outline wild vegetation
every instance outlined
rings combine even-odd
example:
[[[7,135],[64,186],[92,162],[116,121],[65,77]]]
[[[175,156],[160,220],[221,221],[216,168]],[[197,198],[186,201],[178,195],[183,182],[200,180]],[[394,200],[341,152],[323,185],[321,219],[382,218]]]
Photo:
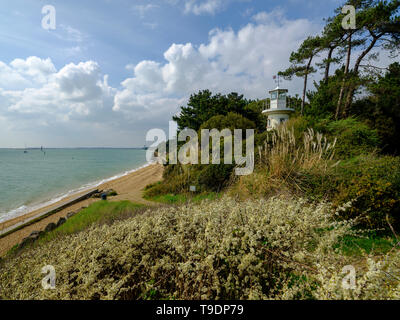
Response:
[[[283,193],[304,197],[312,201],[328,200],[338,207],[349,201],[353,202],[352,208],[342,214],[342,219],[359,217],[360,226],[370,228],[381,228],[390,233],[392,228],[399,230],[399,211],[400,173],[398,128],[400,121],[400,64],[395,62],[385,68],[373,66],[372,62],[378,59],[377,49],[396,56],[400,47],[400,1],[350,0],[345,3],[356,7],[356,29],[343,29],[342,24],[345,15],[341,12],[342,6],[337,9],[334,15],[326,20],[326,25],[321,34],[306,39],[290,57],[290,66],[279,74],[289,80],[296,76],[304,79],[303,97],[288,97],[289,104],[297,110],[286,127],[266,133],[265,117],[260,113],[269,101],[251,101],[236,93],[212,95],[207,89],[191,96],[187,105],[174,119],[178,124],[180,130],[187,128],[198,130],[202,128],[231,129],[255,129],[256,157],[256,169],[251,176],[239,178],[232,174],[236,162],[231,165],[200,165],[192,166],[166,163],[163,182],[146,190],[148,198],[165,194],[185,194],[193,184],[199,192],[229,190],[230,194],[244,198],[264,197]],[[320,67],[325,75],[319,83],[314,83],[316,90],[307,90],[309,75],[316,72]],[[324,55],[323,63],[314,63]],[[356,53],[355,62],[351,66],[351,61]],[[334,65],[340,66],[331,74]]]
[[[327,21],[321,35],[309,38],[290,56],[289,67],[280,74],[286,78],[299,77],[304,79],[303,96],[288,97],[296,112],[290,121],[273,131],[266,132],[266,119],[261,113],[268,101],[251,101],[236,93],[223,95],[204,90],[192,95],[180,114],[174,117],[180,130],[187,128],[197,131],[203,128],[255,129],[255,169],[252,175],[238,177],[233,174],[236,165],[197,165],[165,164],[163,181],[147,187],[143,196],[169,205],[141,212],[133,204],[96,204],[67,222],[57,231],[47,235],[33,247],[15,253],[0,263],[0,297],[18,299],[319,299],[400,299],[400,160],[399,156],[400,94],[400,64],[395,62],[384,68],[372,66],[378,48],[396,54],[399,47],[400,19],[398,15],[400,1],[349,0],[357,9],[357,29],[346,30],[341,27],[343,15],[339,9]],[[41,268],[48,264],[56,266],[57,290],[43,290],[40,285],[42,277]],[[343,269],[347,265],[355,266],[357,279],[353,290],[342,287]],[[322,68],[325,77],[309,91],[309,75]],[[327,54],[322,64],[314,64],[323,54]],[[331,75],[334,64],[338,67]]]
[[[357,257],[357,264],[362,266],[355,291],[342,288],[342,267],[355,262],[354,257],[343,255],[343,249],[349,245],[341,240],[347,237],[357,238],[363,235],[352,230],[353,221],[335,222],[333,209],[326,203],[312,205],[303,200],[272,198],[266,200],[236,201],[227,196],[217,201],[206,200],[201,203],[149,211],[109,225],[104,224],[76,234],[67,235],[22,252],[12,260],[3,262],[0,278],[0,297],[10,299],[325,299],[358,299],[399,298],[399,282],[391,279],[388,274],[394,278],[398,276],[399,251],[389,251],[379,260],[365,253]],[[55,290],[43,290],[40,285],[43,276],[40,271],[45,264],[55,265],[57,277]]]

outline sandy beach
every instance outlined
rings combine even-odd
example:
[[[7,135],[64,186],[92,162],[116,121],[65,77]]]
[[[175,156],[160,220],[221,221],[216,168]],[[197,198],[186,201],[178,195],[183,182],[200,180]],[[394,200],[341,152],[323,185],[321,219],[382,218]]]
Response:
[[[127,200],[138,203],[153,205],[155,204],[142,198],[142,193],[145,186],[158,181],[162,179],[162,175],[163,169],[162,165],[154,164],[138,170],[127,175],[105,183],[93,189],[105,190],[109,189],[113,189],[119,194],[109,199],[111,201],[116,201]],[[83,208],[100,199],[90,198],[70,206],[46,218],[4,237],[0,239],[0,256],[3,255],[16,244],[21,242],[22,239],[30,235],[32,231],[39,231],[44,229],[51,222],[57,222],[60,217],[64,217],[70,212],[78,211]],[[39,209],[18,217],[11,219],[0,224],[0,230],[3,230],[30,218],[53,209],[81,195],[78,193],[65,198],[58,202],[46,207]]]

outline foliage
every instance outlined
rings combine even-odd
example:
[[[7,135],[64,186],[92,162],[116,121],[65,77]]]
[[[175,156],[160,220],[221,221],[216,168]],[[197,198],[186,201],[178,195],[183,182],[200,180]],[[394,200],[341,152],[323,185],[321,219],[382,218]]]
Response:
[[[76,233],[86,229],[93,224],[97,224],[112,223],[117,220],[130,216],[136,212],[138,208],[143,208],[143,205],[133,203],[129,201],[110,202],[108,201],[98,201],[69,218],[66,222],[56,229],[45,234],[39,241],[40,243],[47,242],[64,235]]]
[[[380,235],[373,231],[368,231],[364,233],[354,236],[344,236],[338,243],[335,247],[339,248],[344,255],[349,256],[362,256],[365,254],[386,254],[392,250],[398,243],[397,239],[393,236],[385,236]]]
[[[159,209],[157,215],[150,212],[113,225],[93,228],[79,234],[66,236],[24,253],[3,265],[0,277],[0,298],[19,299],[130,299],[150,298],[159,299],[173,297],[177,299],[258,299],[275,296],[274,292],[285,280],[285,272],[302,272],[304,263],[311,267],[321,259],[316,256],[329,247],[337,237],[346,234],[347,227],[340,224],[323,236],[315,230],[331,226],[329,208],[325,205],[307,206],[304,201],[289,203],[276,199],[268,201],[261,200],[250,203],[238,203],[226,198],[217,202],[203,202],[201,207],[190,205],[177,208]],[[55,266],[57,274],[56,290],[44,290],[39,286],[42,277],[40,270],[42,266],[49,264]],[[307,250],[312,242],[315,248],[312,253]]]
[[[329,140],[323,135],[311,129],[303,130],[307,123],[303,118],[295,118],[268,134],[263,145],[259,145],[256,156],[256,161],[257,165],[256,172],[249,176],[241,177],[236,186],[232,187],[232,192],[241,195],[254,197],[269,196],[276,193],[285,192],[295,193],[299,192],[303,194],[306,193],[309,187],[307,183],[307,173],[311,173],[323,177],[327,177],[334,163],[333,159],[336,141],[335,139]]]
[[[307,95],[310,102],[309,106],[304,110],[304,115],[311,118],[316,119],[333,119],[334,117],[339,93],[342,82],[343,72],[341,69],[337,69],[334,75],[329,78],[329,82],[325,83],[322,79],[318,85],[315,81],[314,86],[316,87],[316,91],[309,91]]]
[[[221,131],[224,129],[229,129],[233,134],[235,129],[240,129],[244,130],[249,129],[255,129],[255,123],[240,115],[236,113],[231,112],[226,115],[218,115],[211,118],[205,122],[201,125],[200,129],[210,129],[208,130],[216,129]]]
[[[321,39],[319,36],[313,37],[309,36],[300,46],[298,51],[292,52],[289,59],[291,66],[287,69],[278,73],[286,79],[291,80],[294,75],[298,77],[304,78],[303,97],[302,96],[301,114],[303,114],[304,110],[306,92],[308,75],[317,72],[312,65],[312,61],[321,49]]]
[[[200,172],[198,176],[198,181],[199,185],[203,186],[210,190],[218,192],[222,190],[228,183],[232,174],[232,172],[235,166],[221,163],[217,165],[205,165],[203,169]]]
[[[337,137],[336,153],[337,159],[345,159],[360,155],[369,153],[378,149],[380,141],[376,130],[372,129],[364,123],[354,118],[347,118],[342,120],[326,122],[325,129],[329,135]]]
[[[158,202],[162,203],[171,204],[182,204],[190,201],[194,203],[202,201],[207,199],[209,200],[213,200],[218,198],[222,195],[221,194],[212,192],[204,192],[206,193],[195,194],[197,193],[191,194],[188,193],[184,194],[171,194],[161,195],[150,198],[151,197],[146,197],[147,199]]]
[[[187,175],[184,170],[188,171],[187,166],[177,165],[166,165],[164,172],[164,179],[160,182],[153,185],[147,186],[144,192],[144,196],[148,198],[152,198],[157,196],[169,194],[175,194],[184,193],[188,191],[190,182]]]
[[[370,84],[368,88],[372,95],[355,102],[352,107],[351,113],[365,120],[372,128],[376,129],[381,140],[381,149],[386,153],[399,155],[400,151],[400,141],[398,138],[400,134],[400,64],[396,62],[390,65],[387,73],[383,76],[379,76],[377,81]]]
[[[78,234],[66,235],[53,241],[25,251],[18,256],[2,262],[0,278],[0,298],[9,299],[280,299],[399,299],[400,286],[398,281],[387,281],[387,274],[397,274],[400,255],[398,251],[389,253],[378,261],[366,256],[360,258],[365,267],[357,269],[357,290],[347,290],[342,287],[342,268],[353,260],[341,255],[340,249],[333,249],[343,238],[357,235],[352,229],[352,222],[333,222],[333,209],[326,203],[311,205],[300,199],[289,201],[277,198],[262,200],[241,202],[225,197],[216,201],[204,201],[199,205],[193,204],[177,207],[161,208],[109,225],[96,226]],[[45,265],[54,265],[57,276],[55,290],[43,290],[40,285],[42,279],[41,268]]]
[[[348,210],[343,211],[340,215],[343,218],[359,218],[361,224],[370,228],[383,228],[390,231],[388,221],[396,230],[400,230],[400,159],[387,156],[379,158],[370,155],[368,156],[361,156],[354,158],[342,163],[338,168],[337,176],[340,183],[338,192],[334,197],[334,203],[340,204],[351,200],[353,204]]]
[[[188,103],[186,107],[182,107],[179,116],[174,116],[172,120],[176,121],[180,130],[187,128],[198,130],[202,124],[214,116],[219,115],[226,115],[230,112],[240,114],[246,118],[247,112],[245,108],[248,103],[248,100],[243,99],[243,95],[239,95],[236,93],[232,93],[225,96],[220,94],[213,95],[208,89],[195,94],[191,95]]]
[[[266,130],[267,124],[267,117],[261,112],[265,110],[266,105],[268,102],[269,98],[265,100],[259,100],[250,102],[245,108],[245,110],[246,118],[253,122],[255,124],[255,128],[257,132],[262,132]]]

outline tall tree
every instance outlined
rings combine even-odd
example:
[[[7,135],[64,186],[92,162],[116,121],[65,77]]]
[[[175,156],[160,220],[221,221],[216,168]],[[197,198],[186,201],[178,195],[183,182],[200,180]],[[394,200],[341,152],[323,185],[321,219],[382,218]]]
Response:
[[[380,1],[369,0],[364,2],[363,3],[359,13],[357,15],[357,28],[362,32],[362,36],[365,40],[365,47],[357,58],[352,71],[352,76],[357,79],[359,75],[359,69],[362,61],[374,48],[378,47],[385,49],[395,50],[400,48],[400,15],[399,17],[400,0]],[[350,106],[352,102],[357,85],[351,80],[349,87],[343,112],[343,116],[347,115]]]
[[[214,95],[208,90],[204,90],[190,96],[188,103],[186,107],[182,106],[180,114],[173,117],[173,120],[177,122],[179,130],[182,130],[186,128],[190,128],[197,131],[204,122],[217,115],[226,115],[230,112],[233,112],[249,118],[255,113],[246,107],[250,102],[242,97],[244,96],[236,93],[231,93],[227,95],[216,94]]]
[[[321,40],[321,47],[323,50],[327,50],[327,56],[322,62],[316,65],[324,68],[324,83],[327,84],[329,80],[330,67],[332,63],[337,63],[341,61],[341,56],[337,57],[334,57],[334,51],[342,46],[346,39],[346,30],[343,29],[338,15],[327,19],[327,23],[322,33]]]
[[[400,141],[398,137],[400,136],[400,64],[396,62],[387,67],[384,73],[377,76],[375,81],[373,81],[367,85],[367,89],[372,94],[356,101],[351,105],[350,112],[350,116],[356,116],[366,121],[372,128],[376,129],[381,139],[381,145],[383,152],[396,155],[400,155]]]
[[[365,40],[357,38],[357,34],[360,33],[360,28],[356,26],[354,29],[346,29],[342,27],[342,22],[346,15],[342,11],[342,6],[335,10],[336,15],[328,19],[329,23],[326,28],[328,38],[339,39],[336,43],[340,50],[342,57],[346,56],[342,78],[342,81],[336,107],[335,117],[336,121],[340,116],[343,100],[345,93],[346,82],[348,81],[349,75],[351,58],[353,50],[364,44]],[[345,5],[353,5],[357,10],[367,5],[373,0],[348,0]],[[357,14],[355,18],[357,22]]]
[[[289,60],[291,64],[289,68],[284,71],[280,71],[278,74],[288,80],[291,80],[294,75],[298,77],[304,78],[303,92],[302,96],[301,113],[302,114],[304,113],[304,109],[307,87],[308,75],[317,71],[312,66],[312,61],[322,49],[321,44],[321,38],[318,36],[314,37],[309,37],[304,41],[296,52],[292,52]]]
[[[337,104],[335,116],[335,119],[338,120],[339,114],[341,109],[343,97],[344,95],[345,85],[348,78],[349,71],[351,58],[352,48],[353,48],[352,39],[354,32],[355,31],[349,31],[347,38],[347,42],[346,40],[347,45],[346,52],[347,50],[346,57],[346,62],[345,64],[341,87]]]

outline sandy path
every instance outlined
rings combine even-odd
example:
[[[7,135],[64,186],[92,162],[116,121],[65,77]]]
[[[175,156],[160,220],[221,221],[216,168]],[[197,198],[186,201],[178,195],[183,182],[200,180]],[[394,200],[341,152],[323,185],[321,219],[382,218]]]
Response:
[[[117,191],[118,195],[109,199],[111,201],[129,200],[138,203],[153,205],[155,204],[142,198],[142,193],[145,186],[158,181],[162,179],[163,166],[156,164],[144,168],[125,176],[109,182],[105,183],[94,189],[104,190],[109,189],[113,189]],[[0,256],[3,255],[16,244],[21,242],[22,239],[30,235],[32,231],[39,231],[44,229],[51,222],[57,222],[60,217],[64,217],[70,212],[77,211],[89,205],[94,202],[100,200],[91,198],[72,205],[36,223],[15,232],[0,239]],[[80,194],[75,194],[70,197],[64,199],[59,202],[54,204],[29,213],[23,216],[12,219],[0,224],[0,230],[4,229],[21,221],[38,214],[52,209],[78,196]]]

